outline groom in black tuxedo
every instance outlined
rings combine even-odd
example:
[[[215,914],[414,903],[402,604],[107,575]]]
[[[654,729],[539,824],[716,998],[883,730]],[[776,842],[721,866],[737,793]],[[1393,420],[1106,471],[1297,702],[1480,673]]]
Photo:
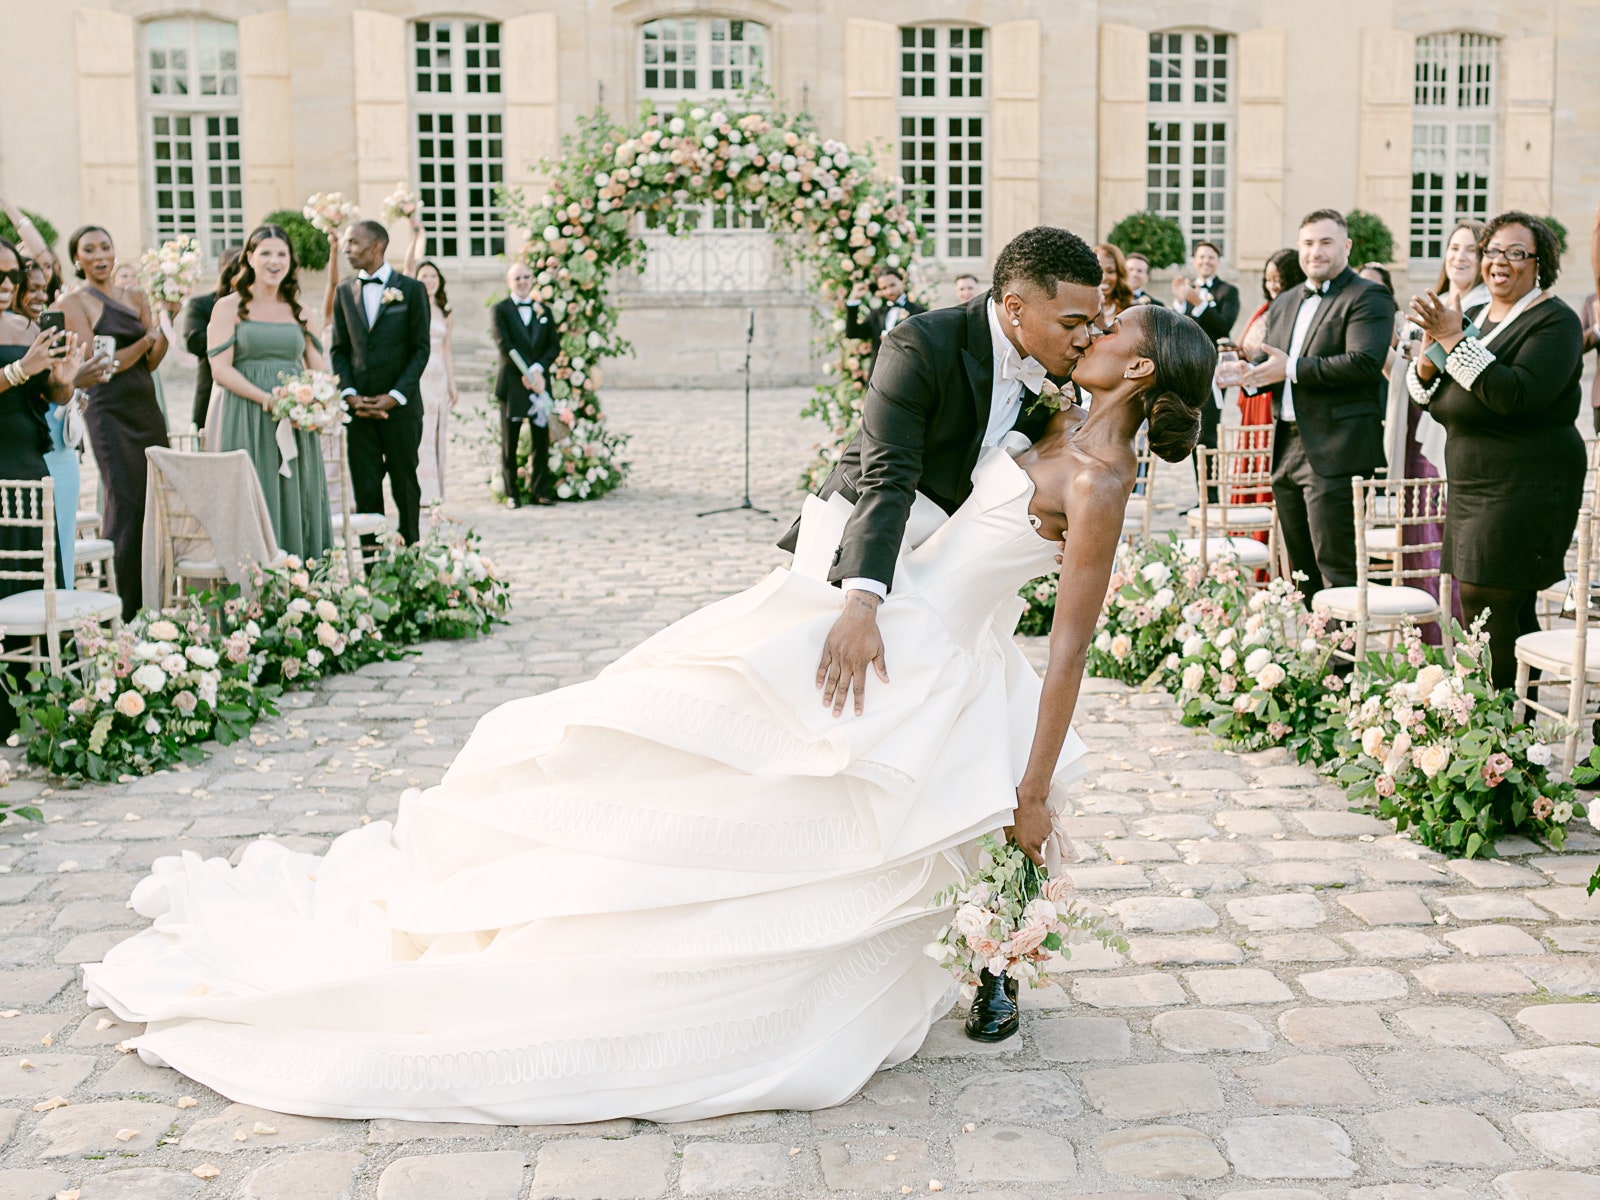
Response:
[[[494,338],[499,349],[500,367],[494,394],[500,408],[502,435],[502,476],[506,499],[515,507],[521,507],[521,491],[517,475],[516,453],[522,421],[529,420],[532,437],[529,490],[533,504],[545,505],[555,503],[549,494],[549,436],[548,413],[542,425],[533,409],[533,397],[540,394],[548,403],[549,393],[547,381],[560,347],[560,334],[550,309],[533,296],[533,273],[526,263],[516,262],[506,272],[510,295],[495,305],[492,312]],[[520,368],[512,355],[521,360]]]
[[[393,270],[383,259],[389,241],[386,229],[375,221],[360,221],[352,227],[346,241],[346,258],[356,274],[341,284],[337,292],[331,353],[333,369],[342,382],[352,417],[348,430],[349,463],[355,503],[360,513],[384,512],[383,481],[387,474],[398,513],[398,530],[409,545],[420,540],[420,491],[417,474],[423,419],[420,378],[431,354],[429,298],[423,283]]]

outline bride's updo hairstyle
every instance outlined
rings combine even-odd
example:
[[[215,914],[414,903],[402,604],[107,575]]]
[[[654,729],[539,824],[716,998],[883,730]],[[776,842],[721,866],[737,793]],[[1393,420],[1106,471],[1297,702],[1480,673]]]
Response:
[[[1202,408],[1211,395],[1211,385],[1217,361],[1217,352],[1207,333],[1194,320],[1157,304],[1136,307],[1140,322],[1139,354],[1155,364],[1151,383],[1144,393],[1150,450],[1168,462],[1180,462],[1192,454],[1200,433]]]

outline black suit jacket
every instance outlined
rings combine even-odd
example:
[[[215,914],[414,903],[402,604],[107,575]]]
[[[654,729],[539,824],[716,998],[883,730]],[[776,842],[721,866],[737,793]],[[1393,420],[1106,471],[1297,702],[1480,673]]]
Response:
[[[400,290],[402,299],[383,304],[373,325],[368,327],[359,278],[353,277],[341,283],[337,291],[331,352],[333,369],[344,386],[363,396],[381,396],[397,390],[408,402],[389,411],[389,419],[422,420],[423,408],[419,381],[430,356],[430,301],[423,283],[393,270],[385,287]]]
[[[1207,286],[1213,302],[1197,315],[1189,314],[1187,304],[1179,306],[1178,311],[1191,316],[1205,331],[1214,343],[1224,337],[1230,336],[1240,310],[1240,297],[1237,287],[1219,278],[1213,278]]]
[[[869,340],[870,344],[870,355],[875,359],[880,350],[890,305],[885,304],[875,308],[868,308],[865,303],[846,306],[846,335],[852,338]],[[899,306],[907,316],[920,314],[927,311],[925,307],[907,300]],[[897,319],[897,324],[907,318],[903,316]]]
[[[208,415],[213,379],[208,350],[208,326],[217,298],[214,291],[193,295],[183,314],[183,334],[187,351],[198,359],[192,410],[192,417],[196,428],[204,428]]]
[[[825,498],[838,491],[855,504],[829,577],[834,583],[859,576],[890,585],[914,496],[919,490],[950,514],[972,493],[971,478],[990,416],[993,376],[993,350],[987,313],[988,296],[982,294],[966,304],[922,313],[897,324],[883,339],[880,357],[864,400],[861,427],[817,494]],[[1023,412],[1014,428],[1036,439],[1048,424],[1051,413],[1039,404],[1029,411],[1031,393],[1024,393]],[[798,521],[779,545],[792,551],[798,536]]]
[[[495,390],[496,399],[508,405],[508,415],[514,418],[526,418],[530,410],[529,392],[510,356],[514,349],[529,367],[537,365],[544,369],[548,385],[551,368],[560,350],[560,336],[554,316],[549,307],[536,300],[531,323],[525,326],[513,299],[508,296],[492,308],[492,332],[499,351],[500,367]]]
[[[1329,476],[1370,475],[1384,465],[1383,424],[1388,386],[1382,371],[1393,332],[1396,305],[1389,291],[1347,269],[1330,281],[1300,351],[1292,393],[1296,423],[1309,461],[1318,474]],[[1264,343],[1288,352],[1299,307],[1307,297],[1302,286],[1284,290],[1271,305],[1266,316]],[[1271,388],[1273,417],[1281,417],[1283,384]]]

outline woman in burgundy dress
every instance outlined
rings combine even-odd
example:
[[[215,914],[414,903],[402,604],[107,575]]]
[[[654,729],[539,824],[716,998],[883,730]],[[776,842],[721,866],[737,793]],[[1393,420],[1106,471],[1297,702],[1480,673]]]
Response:
[[[96,336],[114,338],[116,348],[111,377],[91,389],[84,419],[106,496],[101,519],[102,534],[113,542],[115,571],[125,619],[132,617],[142,605],[141,555],[147,474],[146,448],[167,446],[167,427],[157,400],[152,373],[166,353],[168,342],[145,296],[110,285],[117,258],[110,234],[97,226],[79,228],[69,239],[69,257],[86,285],[63,297],[59,305],[68,327],[87,343]]]

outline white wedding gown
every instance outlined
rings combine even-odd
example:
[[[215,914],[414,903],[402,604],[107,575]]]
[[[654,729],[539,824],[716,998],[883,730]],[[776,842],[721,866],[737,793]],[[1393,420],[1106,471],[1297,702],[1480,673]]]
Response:
[[[823,578],[850,506],[808,499],[796,564],[663,630],[585,683],[502,705],[484,718],[439,786],[403,797],[396,823],[377,822],[340,836],[321,857],[254,842],[236,867],[190,854],[161,860],[134,892],[134,908],[155,922],[85,969],[90,1000],[149,1028],[134,1042],[148,1061],[165,1063],[234,1100],[310,1116],[508,1123],[574,1123],[626,1116],[672,1121],[759,1109],[816,1109],[845,1101],[878,1069],[910,1057],[955,995],[951,977],[922,952],[947,915],[931,898],[962,873],[961,848],[1007,823],[1034,729],[1040,682],[1013,642],[1020,584],[1054,569],[1057,550],[1029,525],[1032,483],[1005,451],[981,457],[971,498],[918,547],[903,549],[894,592],[878,613],[892,682],[869,686],[865,716],[832,718],[813,682],[818,653],[843,599]],[[1071,735],[1056,776],[1077,771],[1084,747]]]

